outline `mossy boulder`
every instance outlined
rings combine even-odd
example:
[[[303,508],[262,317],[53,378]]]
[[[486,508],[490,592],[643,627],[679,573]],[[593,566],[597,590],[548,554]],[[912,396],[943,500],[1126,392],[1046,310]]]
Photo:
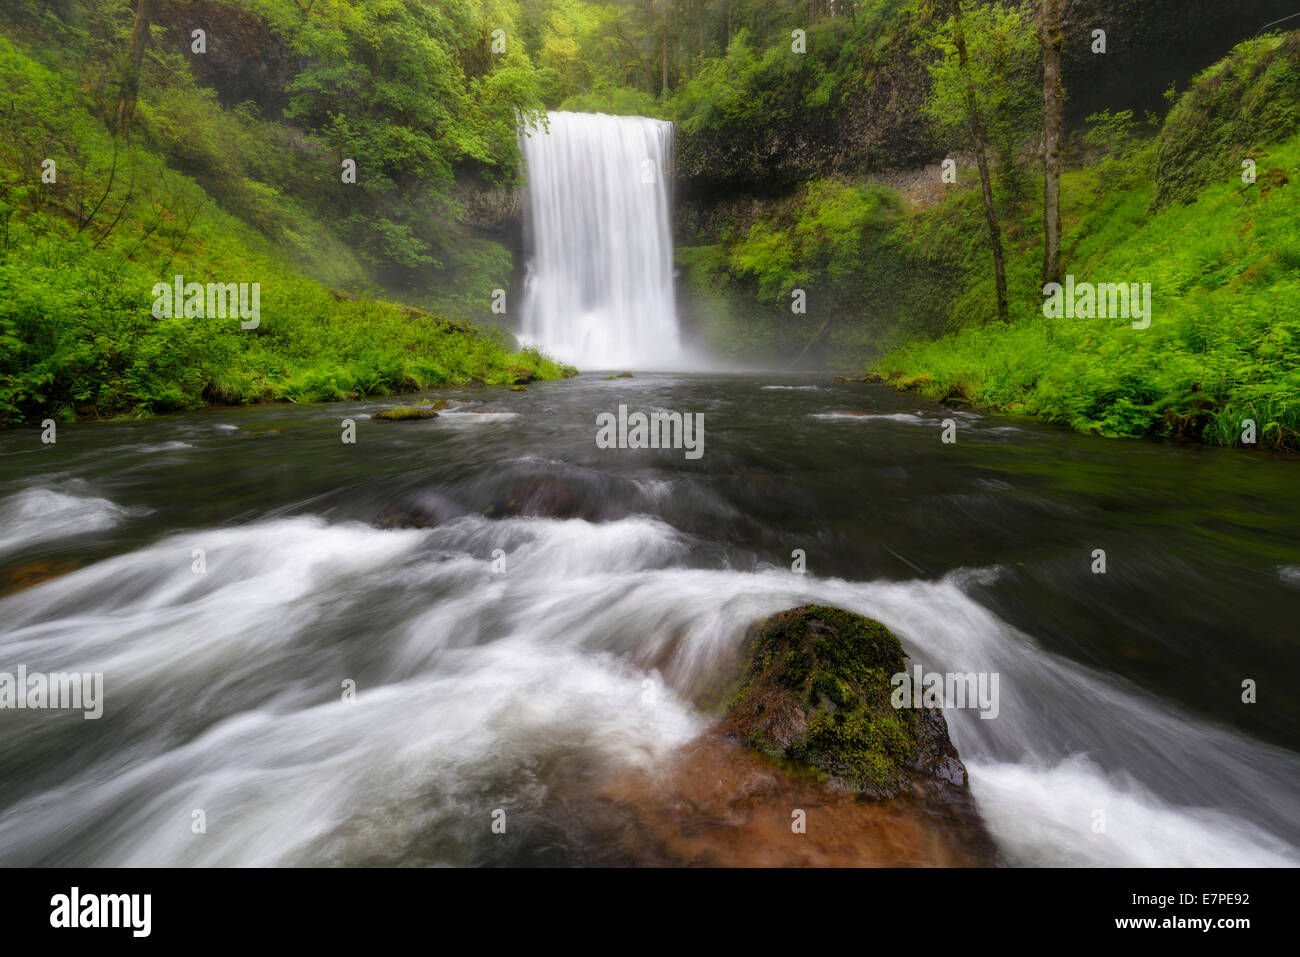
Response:
[[[790,770],[805,772],[871,799],[910,798],[929,806],[953,808],[977,821],[965,768],[949,738],[945,721],[939,709],[895,708],[891,702],[891,676],[906,671],[906,656],[899,641],[882,623],[834,607],[805,606],[775,614],[752,625],[745,638],[747,666],[723,727],[729,737],[758,751]]]
[[[430,407],[409,406],[407,407],[396,407],[373,414],[371,419],[379,421],[406,421],[437,418],[439,413]]]
[[[921,391],[935,384],[934,380],[930,375],[922,373],[914,376],[904,376],[898,379],[893,383],[899,390],[906,391]]]
[[[515,365],[510,365],[507,370],[508,384],[515,385],[525,385],[536,380],[537,374],[535,370],[526,367]]]

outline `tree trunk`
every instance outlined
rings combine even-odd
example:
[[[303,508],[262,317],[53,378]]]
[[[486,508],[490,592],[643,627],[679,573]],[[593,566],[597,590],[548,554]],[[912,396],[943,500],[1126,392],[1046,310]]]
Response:
[[[661,97],[666,100],[669,94],[669,32],[668,25],[670,0],[664,0],[662,48],[662,76]]]
[[[646,25],[645,29],[648,40],[648,52],[644,63],[646,91],[650,96],[655,96],[653,68],[653,60],[655,52],[654,33],[655,24],[654,5],[654,0],[646,0]]]
[[[123,135],[128,129],[133,116],[138,95],[139,81],[144,53],[150,36],[150,28],[153,0],[136,0],[135,9],[125,68],[120,87],[118,100],[112,121],[113,131]]]
[[[1063,105],[1064,93],[1061,74],[1062,33],[1061,28],[1061,0],[1043,0],[1041,29],[1044,63],[1043,75],[1044,117],[1044,162],[1045,176],[1044,199],[1044,247],[1043,283],[1059,282],[1061,233],[1060,196],[1061,145],[1063,133]]]
[[[962,21],[961,0],[952,0],[954,24],[954,38],[959,58],[959,65],[967,83],[967,107],[970,115],[988,230],[993,256],[998,315],[999,319],[1006,321],[1008,317],[1008,309],[1005,262],[1000,227],[994,203],[987,153],[987,142],[985,130],[979,111],[977,94],[971,77]]]

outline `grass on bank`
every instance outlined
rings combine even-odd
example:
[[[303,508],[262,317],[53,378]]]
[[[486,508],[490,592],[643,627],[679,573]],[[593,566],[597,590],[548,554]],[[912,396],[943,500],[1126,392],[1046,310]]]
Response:
[[[1009,324],[981,319],[941,338],[905,345],[874,364],[877,371],[936,398],[953,398],[1012,412],[1034,414],[1079,430],[1110,436],[1160,435],[1200,438],[1219,445],[1241,444],[1245,419],[1254,420],[1260,446],[1300,450],[1300,135],[1285,142],[1257,155],[1257,183],[1247,187],[1237,174],[1204,189],[1194,204],[1167,206],[1152,214],[1155,183],[1141,172],[1152,144],[1117,162],[1132,164],[1128,182],[1109,183],[1110,167],[1091,168],[1063,176],[1064,201],[1074,215],[1066,219],[1066,270],[1080,282],[1150,282],[1153,302],[1150,328],[1134,330],[1125,319],[1049,318],[1043,316],[1037,223],[1025,223],[1024,241],[1010,246],[1008,272],[1016,297]],[[954,307],[959,311],[992,300],[991,278],[974,280]]]
[[[141,142],[112,137],[87,109],[79,91],[61,76],[0,37],[0,87],[8,91],[0,119],[0,425],[82,416],[136,415],[196,408],[208,402],[323,401],[452,385],[477,377],[489,384],[510,384],[523,366],[540,378],[559,378],[566,370],[537,352],[517,350],[507,338],[389,302],[337,292],[301,275],[263,234],[225,210],[194,180],[175,171]],[[239,318],[154,318],[152,286],[178,274],[187,282],[260,283],[260,326],[241,330]],[[48,160],[54,161],[54,182],[43,182]]]

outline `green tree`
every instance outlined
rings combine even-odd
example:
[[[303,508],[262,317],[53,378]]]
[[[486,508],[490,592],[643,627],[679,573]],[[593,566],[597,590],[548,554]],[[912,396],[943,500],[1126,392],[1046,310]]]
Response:
[[[1032,78],[1038,44],[1032,20],[1022,8],[991,4],[964,9],[961,0],[949,0],[950,15],[923,33],[924,43],[939,54],[929,67],[932,84],[925,111],[934,124],[960,147],[970,149],[976,157],[994,272],[998,316],[1005,321],[1008,315],[1005,259],[998,211],[994,196],[990,152],[997,156],[999,179],[1014,198],[1020,191],[1020,176],[1016,161],[1020,148],[1037,119]]]
[[[1063,109],[1065,96],[1061,75],[1061,56],[1062,42],[1061,19],[1063,0],[1042,0],[1040,27],[1043,51],[1044,151],[1044,247],[1043,280],[1044,284],[1059,281],[1061,232],[1060,199],[1061,147],[1063,133]]]

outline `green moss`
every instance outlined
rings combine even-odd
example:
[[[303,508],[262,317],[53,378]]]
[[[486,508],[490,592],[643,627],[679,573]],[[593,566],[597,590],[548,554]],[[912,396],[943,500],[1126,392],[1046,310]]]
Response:
[[[782,743],[760,728],[748,734],[747,744],[779,763],[805,766],[821,775],[833,777],[861,791],[880,796],[894,795],[907,784],[908,764],[915,755],[920,716],[916,711],[895,709],[890,702],[890,676],[905,669],[905,655],[896,637],[880,622],[829,606],[809,606],[778,614],[758,624],[750,633],[749,662],[732,708],[771,717],[771,709],[798,707],[807,717],[805,731],[795,739]],[[762,702],[758,708],[750,699]]]
[[[934,384],[934,379],[927,374],[921,374],[913,376],[901,378],[895,384],[898,389],[909,391],[918,391],[926,389]]]
[[[373,414],[372,420],[387,421],[402,421],[422,419],[430,419],[438,417],[438,413],[431,408],[417,407],[397,407]]]

